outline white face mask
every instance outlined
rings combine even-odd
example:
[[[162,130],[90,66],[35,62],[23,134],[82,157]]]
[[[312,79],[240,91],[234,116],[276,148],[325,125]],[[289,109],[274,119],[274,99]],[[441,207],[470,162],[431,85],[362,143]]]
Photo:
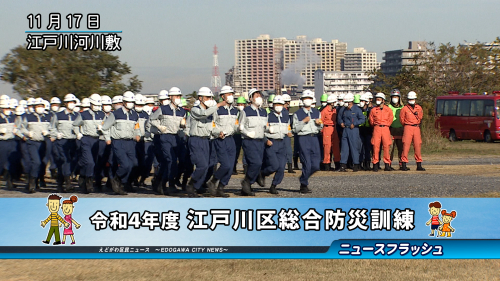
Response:
[[[3,113],[8,116],[11,115],[11,110],[4,110]]]
[[[344,107],[344,103],[345,102],[342,101],[338,102],[338,105],[342,107],[343,105]]]
[[[181,99],[179,98],[175,98],[177,99],[173,99],[173,103],[175,106],[179,106],[181,103]]]
[[[399,102],[399,98],[395,97],[396,98],[392,98],[392,102],[393,104],[397,104]]]
[[[113,109],[117,110],[121,108],[123,106],[120,104],[116,104],[112,106],[115,108]]]
[[[376,105],[378,105],[382,104],[382,101],[378,100],[376,101]]]
[[[142,112],[143,110],[143,106],[135,106],[135,110],[138,112]]]
[[[259,108],[263,103],[263,99],[260,97],[258,97],[254,99],[254,105],[258,106]]]
[[[360,107],[364,107],[365,106],[365,102],[364,101],[360,101],[359,106]]]
[[[35,107],[35,112],[38,114],[43,114],[45,112],[45,108],[43,107],[37,107],[36,109]]]
[[[79,112],[80,111],[80,107],[76,106],[75,106],[73,110],[74,111]]]
[[[303,101],[305,107],[310,107],[312,104],[312,99],[306,99],[304,100]]]
[[[234,97],[235,96],[231,95],[226,97],[226,101],[228,104],[232,104],[234,101]]]
[[[415,100],[410,100],[407,102],[411,105],[414,105],[415,104]]]
[[[75,109],[76,105],[75,103],[68,103],[66,107],[67,107],[68,110],[72,110],[71,111]]]
[[[127,109],[133,109],[134,107],[134,103],[132,102],[127,102],[125,105]]]
[[[28,107],[28,111],[31,113],[34,113],[35,112],[34,107]]]
[[[92,111],[96,112],[101,110],[101,106],[93,105],[92,106]]]
[[[145,105],[143,108],[143,110],[149,114],[151,113],[152,109],[152,107],[148,105]]]
[[[347,108],[349,105],[349,103],[348,102],[344,102],[343,106]]]
[[[107,113],[109,113],[110,112],[112,107],[110,106],[112,105],[103,105],[103,111]]]
[[[55,106],[51,106],[51,110],[54,112],[57,112],[59,110],[59,106],[53,105]]]
[[[274,109],[277,113],[281,113],[283,109],[283,106],[275,106]]]
[[[166,99],[167,100],[163,100],[162,103],[162,104],[166,106],[170,104],[170,100]]]
[[[246,106],[241,105],[239,106],[237,106],[237,107],[239,111],[243,111],[245,107]]]
[[[322,102],[322,105],[323,107],[327,105],[327,103],[326,102]]]

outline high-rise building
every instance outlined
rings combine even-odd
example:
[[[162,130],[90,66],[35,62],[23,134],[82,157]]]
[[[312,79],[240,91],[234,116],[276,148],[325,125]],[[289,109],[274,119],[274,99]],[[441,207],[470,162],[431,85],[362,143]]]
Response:
[[[383,62],[381,65],[381,71],[386,75],[392,76],[397,74],[403,67],[410,67],[415,65],[419,62],[414,58],[420,54],[425,54],[427,47],[427,43],[423,41],[410,41],[408,49],[393,50],[384,52]]]
[[[367,74],[363,71],[336,71],[326,72],[318,69],[315,73],[315,79],[314,86],[315,94],[316,98],[320,97],[323,93],[330,94],[345,94],[349,93],[356,94],[361,94],[365,92],[370,86],[373,82]]]
[[[377,62],[377,54],[374,52],[368,52],[363,48],[354,48],[354,51],[351,53],[345,53],[343,71],[361,71],[365,72],[380,68],[380,62]]]

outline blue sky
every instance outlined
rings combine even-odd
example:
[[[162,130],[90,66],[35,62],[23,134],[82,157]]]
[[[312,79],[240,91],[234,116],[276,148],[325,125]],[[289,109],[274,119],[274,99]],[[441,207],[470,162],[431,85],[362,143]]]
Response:
[[[42,29],[47,28],[49,12],[60,12],[63,18],[62,29],[67,29],[66,15],[70,13],[83,13],[81,30],[86,30],[86,13],[100,13],[101,30],[122,30],[122,51],[116,53],[122,62],[127,62],[143,82],[143,93],[158,93],[161,89],[179,86],[185,94],[204,86],[210,86],[213,47],[216,43],[220,51],[219,62],[222,81],[224,72],[234,65],[234,40],[254,38],[261,34],[269,34],[273,37],[294,38],[298,35],[305,35],[309,38],[322,38],[327,41],[337,39],[348,44],[348,52],[357,47],[363,47],[367,50],[377,52],[378,60],[382,61],[383,51],[406,48],[409,41],[425,40],[440,43],[450,42],[455,45],[462,42],[491,41],[500,35],[495,19],[500,8],[500,1],[488,0],[467,1],[463,0],[419,1],[362,0],[340,1],[335,0],[245,1],[214,0],[210,1],[89,1],[5,1],[0,12],[0,57],[4,56],[11,49],[27,41],[24,31],[29,29],[27,15],[40,13],[42,17]],[[12,94],[11,85],[0,82],[0,93]]]

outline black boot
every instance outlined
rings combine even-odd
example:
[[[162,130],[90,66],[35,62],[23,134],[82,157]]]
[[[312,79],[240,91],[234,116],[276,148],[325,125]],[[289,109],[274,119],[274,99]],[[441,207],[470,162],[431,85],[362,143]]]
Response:
[[[199,197],[195,190],[194,186],[194,182],[193,179],[190,179],[187,184],[186,187],[186,191],[188,195],[188,197],[193,198]]]
[[[325,171],[325,164],[324,163],[320,163],[320,171]]]
[[[44,188],[46,187],[46,183],[44,177],[45,176],[41,176],[39,179],[39,187]]]
[[[293,170],[300,170],[298,166],[298,157],[293,157],[293,166],[294,164]]]
[[[308,189],[307,185],[302,184],[300,185],[300,189],[299,191],[301,194],[312,193],[312,191]]]
[[[154,176],[152,180],[152,188],[153,192],[158,193],[159,193],[159,186],[161,182],[160,181],[158,177],[159,176]]]
[[[97,192],[101,192],[102,190],[102,179],[95,179],[94,191],[95,190]]]
[[[342,172],[347,172],[346,168],[346,164],[340,164],[340,169],[337,171]]]
[[[242,174],[246,175],[247,173],[248,166],[247,165],[243,165],[244,173]]]
[[[218,180],[214,177],[216,176],[212,176],[212,178],[207,182],[208,192],[210,195],[211,196],[215,197],[217,195],[216,188],[216,184]]]
[[[51,179],[57,179],[58,176],[57,175],[56,169],[50,169],[51,177]]]
[[[122,195],[127,195],[127,194],[124,189],[124,185],[119,177],[114,177],[118,180],[117,181],[119,188],[119,194]]]
[[[374,165],[373,163],[373,170],[374,172],[378,172],[379,168],[379,163],[375,163]]]
[[[88,194],[88,191],[86,187],[87,177],[83,177],[85,176],[80,175],[78,179],[78,184],[82,192],[82,193],[87,194]]]
[[[225,198],[229,197],[229,194],[224,193],[224,188],[225,186],[221,183],[219,182],[216,192],[216,197],[221,197]]]
[[[93,178],[91,177],[87,177],[86,180],[86,185],[87,193],[93,193],[94,191],[93,182]]]
[[[244,179],[241,183],[242,187],[241,194],[243,196],[255,196],[255,194],[253,191],[252,193],[250,181],[246,175]]]
[[[276,189],[276,185],[272,184],[269,191],[270,194],[274,194],[277,195],[278,193],[278,191]]]
[[[358,164],[354,164],[353,168],[353,172],[358,172],[360,169],[360,165]]]
[[[422,163],[421,162],[417,162],[417,171],[424,171],[426,170],[422,167]]]
[[[293,170],[292,166],[292,163],[287,163],[287,169],[288,171],[286,172],[294,174],[297,173]]]
[[[257,176],[257,180],[256,181],[259,186],[264,187],[265,187],[265,176],[261,173],[263,172],[260,172],[258,178]]]
[[[238,174],[236,166],[238,165],[235,164],[233,168],[232,176],[233,175],[237,175]]]
[[[174,180],[170,180],[169,182],[168,193],[171,194],[178,193],[179,191],[176,186],[176,184]],[[180,183],[179,184],[180,186]]]
[[[36,188],[36,178],[30,176],[29,179],[28,188],[28,192],[30,193],[34,193]]]
[[[384,171],[392,171],[393,170],[390,165],[389,163],[385,163],[385,166]]]
[[[370,160],[366,160],[364,161],[364,165],[363,167],[364,171],[369,171],[371,169],[370,166]]]
[[[402,163],[400,169],[402,171],[408,171],[407,167],[407,163],[403,162]]]
[[[340,162],[334,162],[335,169],[333,170],[335,171],[339,171],[341,166]]]
[[[182,185],[182,190],[185,191],[186,189],[187,184],[188,180],[188,177],[187,176],[183,176]]]
[[[325,171],[331,171],[332,170],[331,165],[331,163],[326,163],[325,166]]]
[[[4,174],[4,181],[6,182],[6,186],[7,190],[11,190],[15,188],[12,181],[12,177],[9,171],[7,169]]]
[[[64,181],[63,190],[67,192],[72,190],[71,179],[68,175],[67,177],[64,177]]]
[[[117,194],[120,194],[120,183],[118,177],[115,176],[113,179],[109,180],[109,177],[108,179],[111,183],[112,190]]]

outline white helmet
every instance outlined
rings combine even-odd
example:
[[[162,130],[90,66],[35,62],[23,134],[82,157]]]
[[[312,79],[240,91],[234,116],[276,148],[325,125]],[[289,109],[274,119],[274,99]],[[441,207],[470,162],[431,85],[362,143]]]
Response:
[[[313,97],[313,99],[312,104],[316,104],[317,101],[315,97]]]
[[[367,91],[366,93],[365,91],[365,95],[370,99],[373,99],[373,96],[371,92]]]
[[[383,98],[381,99],[386,100],[385,94],[380,92],[376,94],[375,97],[376,98]]]
[[[360,101],[364,101],[369,102],[369,97],[368,93],[364,93],[366,94],[362,94],[360,97]]]
[[[123,96],[119,95],[118,96],[114,96],[112,100],[113,105],[114,104],[121,103],[123,102]]]
[[[158,100],[164,100],[169,98],[168,93],[168,91],[166,90],[161,90],[159,94],[158,95]]]
[[[275,104],[285,104],[285,102],[282,96],[278,95],[277,94],[274,98],[272,103]]]
[[[19,105],[25,108],[27,107],[27,101],[25,100],[21,100],[20,102],[19,100]]]
[[[416,92],[412,91],[410,91],[407,96],[408,100],[412,100],[417,98],[417,96]]]
[[[178,96],[182,96],[181,90],[177,87],[173,87],[168,91],[168,95],[169,97],[173,95]]]
[[[341,93],[340,95],[339,93],[338,100],[344,100],[345,94]]]
[[[52,97],[50,100],[50,104],[61,104],[61,102],[59,98],[57,97]]]
[[[76,105],[77,107],[81,106],[81,102],[80,99],[77,98],[76,101]]]
[[[10,98],[8,96],[4,95],[3,94],[0,98],[0,108],[10,108]]]
[[[76,96],[73,94],[70,93],[66,94],[64,98],[64,102],[76,102],[77,100]]]
[[[83,98],[81,101],[81,107],[87,108],[90,107],[90,99],[88,98]]]
[[[301,98],[301,99],[306,98],[312,98],[314,102],[315,96],[314,98],[314,93],[310,90],[306,90],[304,91],[303,92]]]
[[[290,95],[286,94],[283,94],[282,97],[285,102],[290,102],[291,100],[291,99]]]
[[[299,100],[299,106],[302,106],[303,108],[304,104],[302,100],[301,100]]]
[[[112,103],[112,101],[110,97],[106,95],[102,95],[101,98],[101,104],[104,105],[111,105]]]
[[[348,93],[347,95],[346,93],[343,99],[344,102],[353,102],[354,100],[354,95],[352,93]]]
[[[123,95],[123,102],[133,102],[135,101],[135,97],[134,93],[130,91],[126,91]]]
[[[43,104],[46,110],[49,110],[50,108],[50,102],[46,100],[41,99],[43,100]]]
[[[95,94],[92,94],[89,98],[90,103],[93,105],[100,106],[102,105],[101,96],[99,94],[93,93]]]
[[[232,87],[227,85],[226,85],[222,87],[221,90],[220,94],[233,93],[234,93],[234,91]]]
[[[32,105],[42,105],[44,104],[44,100],[41,98],[35,98],[34,100],[33,98]]]
[[[261,93],[258,89],[254,88],[250,90],[249,89],[248,95],[249,99],[252,98],[253,94],[258,93],[256,92]]]
[[[208,87],[201,87],[198,92],[197,94],[198,98],[199,96],[203,96],[214,97],[213,93],[212,92]]]
[[[17,99],[12,98],[11,100],[10,98],[10,108],[13,109],[17,108],[19,105],[19,103]]]
[[[155,103],[154,98],[150,97],[149,97],[145,99],[145,103],[148,104],[154,104]]]
[[[35,101],[35,98],[28,98],[27,102],[27,106],[33,106]]]
[[[1,95],[0,98],[0,100],[10,100],[10,97],[7,95]]]
[[[332,94],[328,96],[327,101],[328,104],[337,102],[337,96],[333,94]]]
[[[19,116],[25,114],[25,108],[22,106],[18,106],[17,108],[16,106],[15,113],[15,114]]]
[[[143,95],[142,94],[139,94],[135,95],[135,104],[138,105],[145,105],[146,102],[144,101],[146,101]]]

